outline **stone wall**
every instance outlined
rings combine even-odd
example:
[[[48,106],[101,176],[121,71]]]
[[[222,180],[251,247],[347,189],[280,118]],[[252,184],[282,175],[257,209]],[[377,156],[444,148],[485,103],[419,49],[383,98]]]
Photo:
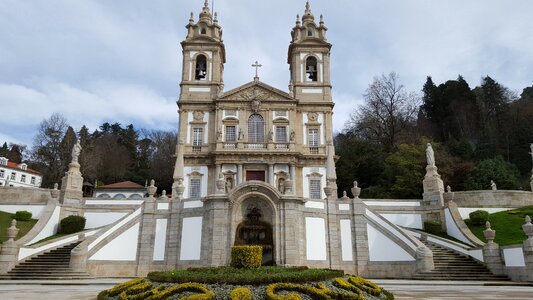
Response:
[[[48,201],[52,199],[52,192],[53,190],[41,188],[10,187],[0,187],[0,205],[46,205]]]
[[[453,201],[460,207],[505,207],[516,208],[529,205],[533,205],[533,192],[525,191],[495,190],[482,190],[478,191],[467,191],[453,192]]]

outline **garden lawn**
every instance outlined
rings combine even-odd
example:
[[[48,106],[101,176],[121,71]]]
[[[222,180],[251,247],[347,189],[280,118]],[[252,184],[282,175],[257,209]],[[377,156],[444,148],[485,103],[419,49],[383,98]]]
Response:
[[[525,224],[525,216],[528,215],[533,218],[533,206],[527,206],[516,209],[489,214],[489,220],[492,229],[496,231],[495,243],[497,243],[501,246],[517,244],[521,244],[527,237],[524,233],[521,226]],[[468,218],[465,222],[471,231],[482,241],[487,242],[482,232],[486,229],[484,225],[473,225]]]
[[[9,213],[0,210],[0,244],[8,239],[7,234],[7,228],[9,228],[11,224],[12,219],[14,219],[15,214]],[[16,240],[22,237],[31,230],[38,220],[34,219],[30,219],[29,221],[17,221],[17,227],[19,231],[15,240]]]

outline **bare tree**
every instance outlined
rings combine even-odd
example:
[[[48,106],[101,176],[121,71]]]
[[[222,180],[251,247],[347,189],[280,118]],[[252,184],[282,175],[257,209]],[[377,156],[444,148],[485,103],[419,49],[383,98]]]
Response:
[[[420,100],[420,96],[413,92],[407,92],[402,84],[399,83],[399,76],[393,72],[386,76],[375,77],[372,84],[370,84],[364,94],[365,104],[361,105],[352,113],[348,124],[349,130],[363,138],[376,142],[382,145],[387,152],[393,149],[398,143],[400,135],[408,128],[413,125],[417,114]]]
[[[63,165],[61,159],[61,142],[68,126],[66,118],[62,115],[58,113],[54,113],[47,119],[45,119],[40,123],[37,134],[34,138],[32,152],[32,161],[37,164],[37,168],[43,172],[43,187],[51,187],[54,183],[59,182],[63,174]]]

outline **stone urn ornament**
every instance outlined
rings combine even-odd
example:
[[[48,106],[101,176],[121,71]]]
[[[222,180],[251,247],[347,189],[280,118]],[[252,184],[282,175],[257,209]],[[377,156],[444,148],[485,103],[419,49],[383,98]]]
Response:
[[[489,221],[487,221],[485,225],[486,225],[486,230],[483,231],[483,233],[486,239],[488,244],[492,244],[495,238],[496,233],[495,231],[491,229],[491,225]]]
[[[5,231],[7,231],[8,241],[6,241],[10,243],[15,241],[14,240],[16,237],[19,231],[19,230],[16,226],[17,222],[14,218],[11,222],[11,226]]]

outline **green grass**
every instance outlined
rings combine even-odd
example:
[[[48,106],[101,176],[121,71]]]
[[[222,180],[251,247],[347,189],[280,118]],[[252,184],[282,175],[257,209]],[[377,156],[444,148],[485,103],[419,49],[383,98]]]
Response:
[[[445,232],[429,232],[425,230],[417,228],[408,228],[415,231],[423,232],[437,236],[442,238],[456,242],[463,245],[471,247],[471,245],[466,244],[466,243],[455,238],[446,234]]]
[[[38,241],[32,244],[33,245],[35,245],[41,243],[58,238],[69,235],[70,234],[62,233],[56,233],[55,235],[49,236]]]
[[[524,233],[521,226],[525,223],[525,216],[528,215],[533,218],[533,206],[526,206],[521,208],[489,214],[489,220],[492,229],[496,231],[495,243],[497,243],[501,246],[517,244],[521,244],[527,237]],[[485,225],[473,225],[468,218],[465,222],[471,231],[482,241],[486,242],[483,232],[485,229]]]
[[[14,218],[15,214],[8,213],[6,212],[0,211],[0,244],[8,239],[6,230],[10,227],[12,219]],[[19,231],[15,240],[19,239],[28,233],[31,229],[36,224],[38,220],[32,219],[28,221],[17,221],[17,227]]]
[[[182,283],[188,282],[209,283],[241,284],[250,284],[248,285],[282,282],[295,282],[320,281],[337,277],[343,276],[344,272],[339,270],[319,269],[310,269],[306,267],[291,267],[269,266],[266,266],[255,269],[239,269],[230,267],[208,268],[191,268],[184,270],[177,270],[166,272],[155,272],[149,273],[147,277],[152,281]]]

